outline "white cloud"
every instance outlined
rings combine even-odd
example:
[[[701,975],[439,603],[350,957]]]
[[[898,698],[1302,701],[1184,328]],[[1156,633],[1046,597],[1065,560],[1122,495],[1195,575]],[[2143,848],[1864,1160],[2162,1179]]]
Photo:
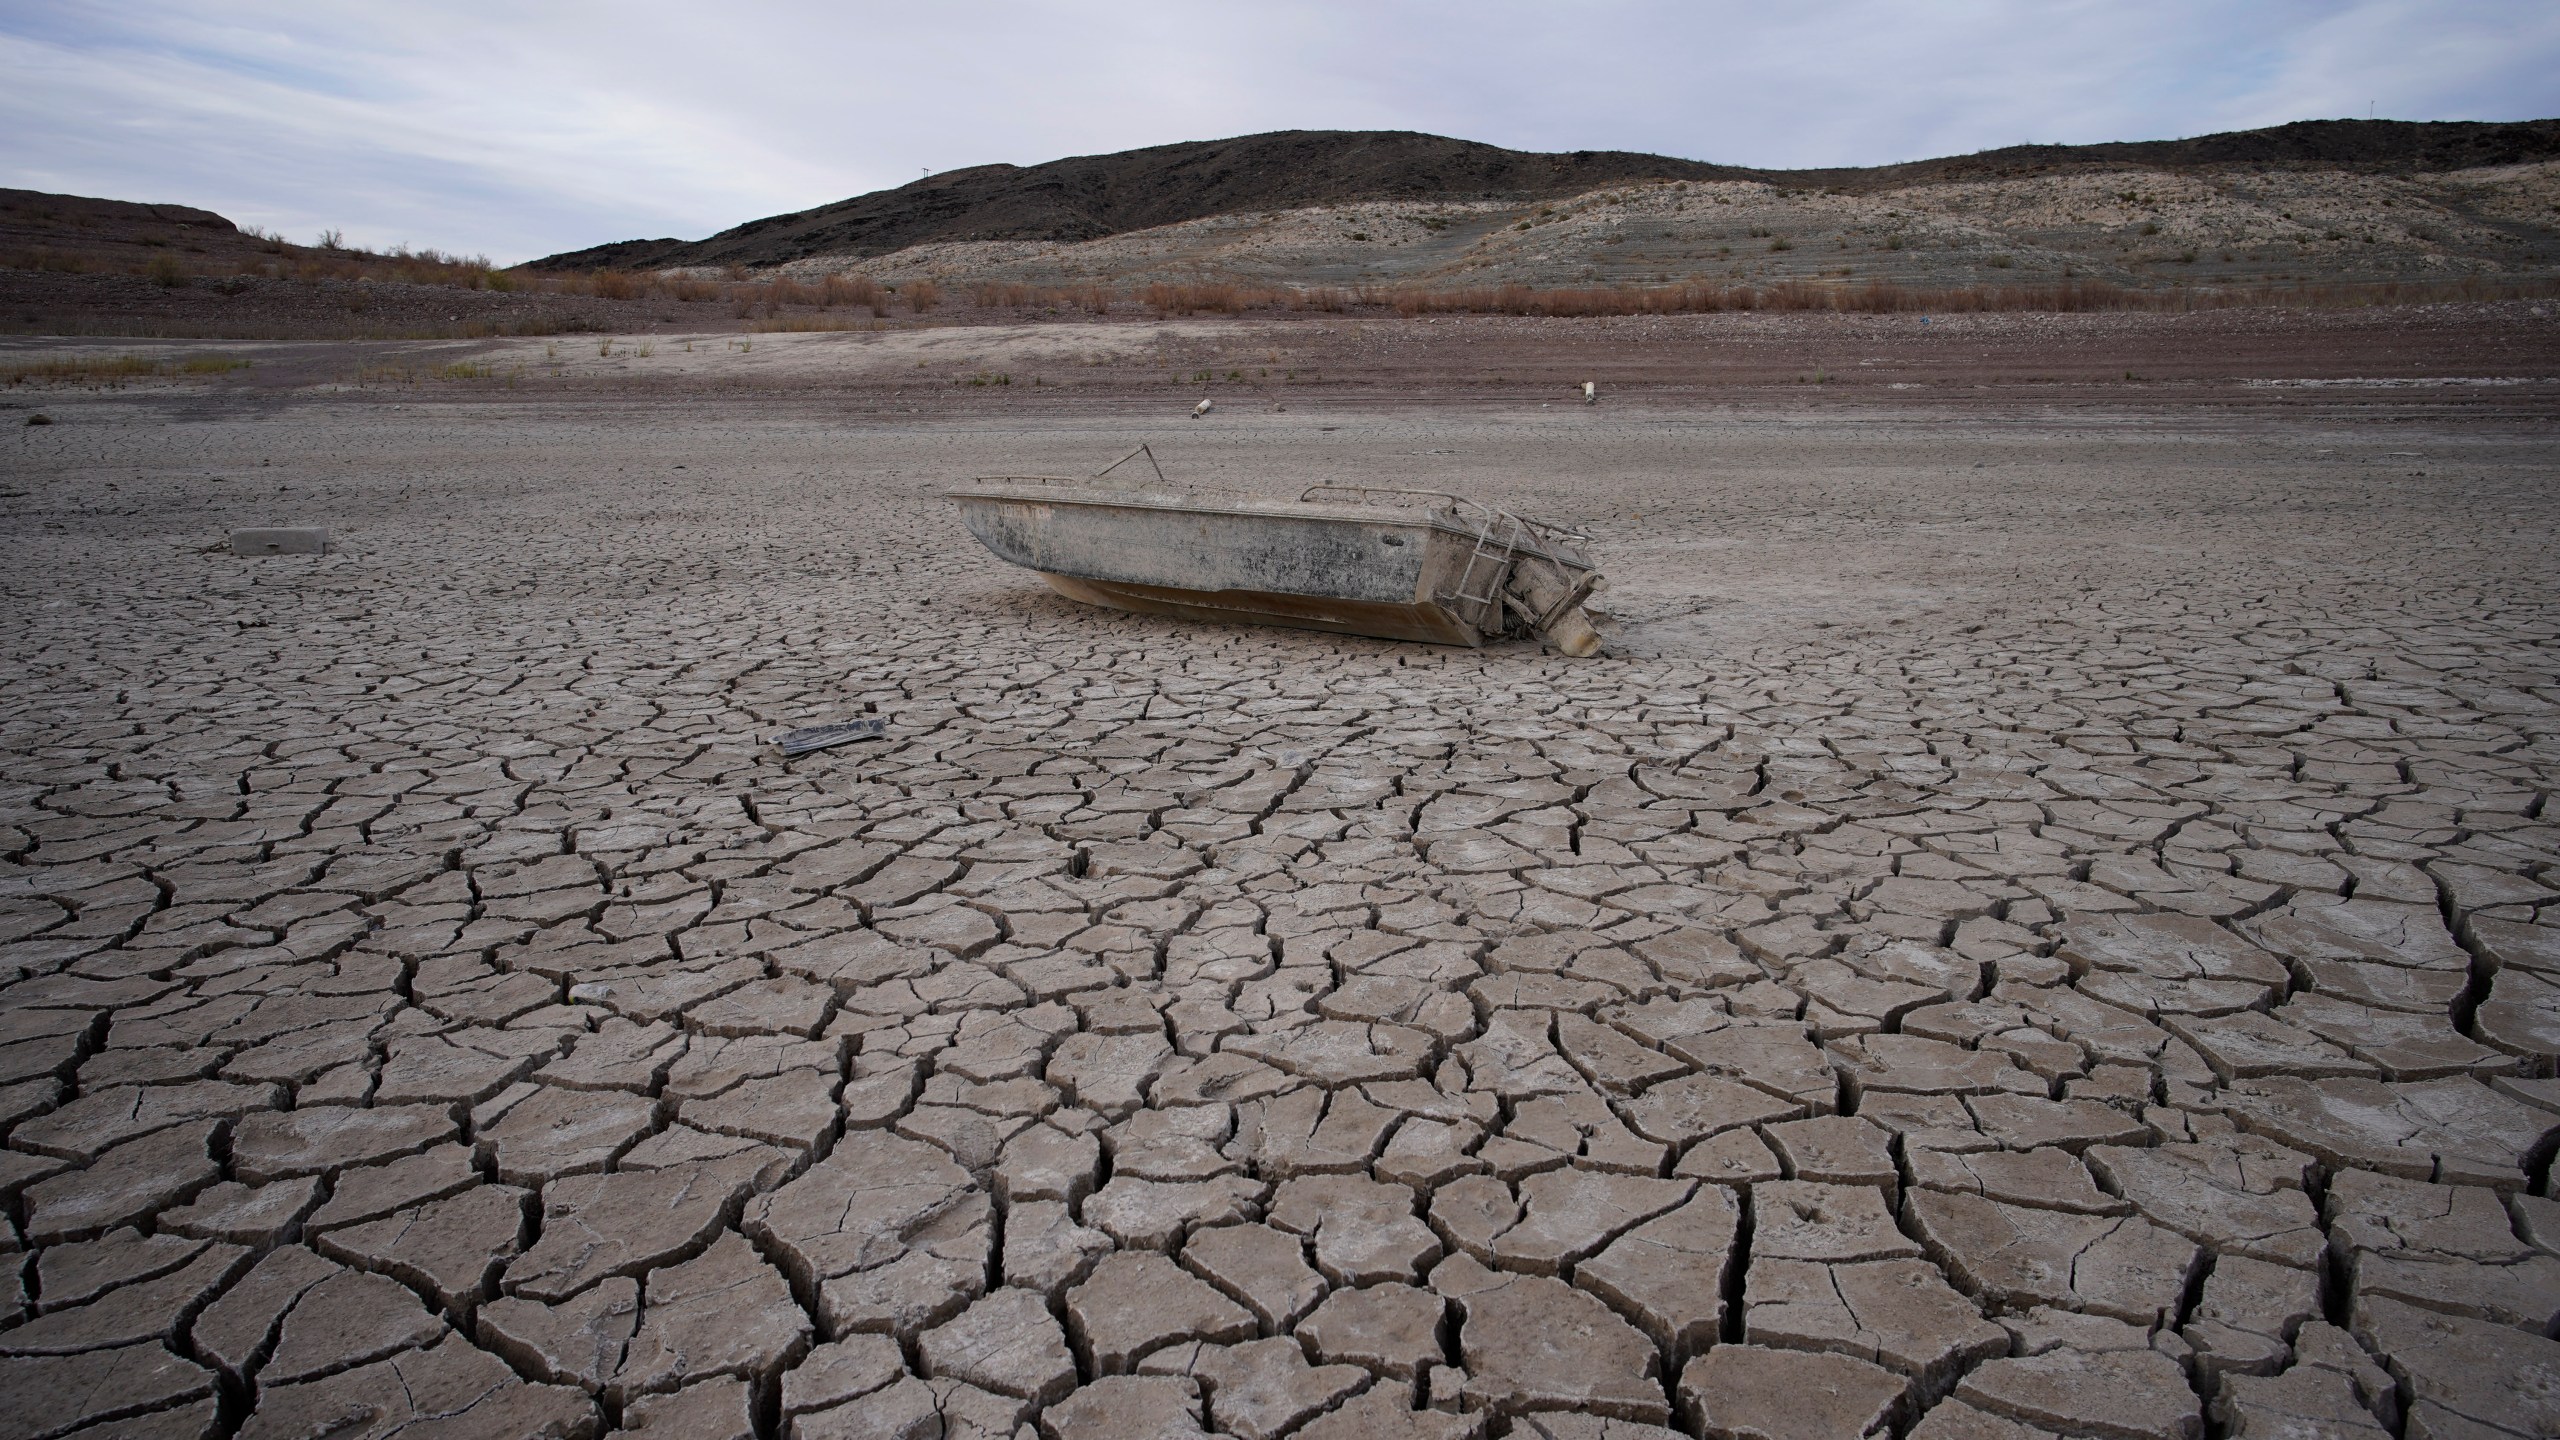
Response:
[[[960,7],[760,2],[711,9],[634,1],[526,6],[455,0],[434,8],[136,0],[117,6],[18,0],[0,5],[0,184],[194,204],[303,237],[334,225],[358,241],[486,251],[504,260],[638,235],[693,235],[949,169],[1286,128],[1406,128],[1535,149],[1619,148],[1774,167],[1882,163],[2016,143],[2151,138],[2333,116],[2517,119],[2560,111],[2560,10],[2507,0],[2448,6],[2419,0],[2116,3],[1845,0],[1815,8],[1606,0],[1581,5],[1311,0],[1250,6],[1078,0]]]

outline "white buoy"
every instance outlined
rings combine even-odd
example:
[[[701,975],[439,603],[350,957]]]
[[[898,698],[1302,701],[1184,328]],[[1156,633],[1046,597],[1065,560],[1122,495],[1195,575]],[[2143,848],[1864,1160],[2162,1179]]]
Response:
[[[1589,405],[1596,404],[1596,381],[1586,381],[1583,386],[1584,404]]]
[[[1196,419],[1207,415],[1213,408],[1213,400],[1204,398],[1197,404],[1192,412],[1192,418]]]

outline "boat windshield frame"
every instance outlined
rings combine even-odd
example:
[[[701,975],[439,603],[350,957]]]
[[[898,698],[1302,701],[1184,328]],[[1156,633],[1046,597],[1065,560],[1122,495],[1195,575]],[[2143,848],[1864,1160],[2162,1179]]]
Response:
[[[1335,495],[1358,497],[1342,503],[1373,505],[1383,503],[1375,497],[1409,497],[1446,501],[1454,515],[1476,518],[1479,526],[1507,520],[1514,521],[1547,540],[1589,543],[1592,538],[1587,531],[1557,522],[1516,514],[1447,492],[1403,487],[1346,485],[1322,482],[1307,487],[1298,498],[1301,503],[1329,503],[1319,496]]]

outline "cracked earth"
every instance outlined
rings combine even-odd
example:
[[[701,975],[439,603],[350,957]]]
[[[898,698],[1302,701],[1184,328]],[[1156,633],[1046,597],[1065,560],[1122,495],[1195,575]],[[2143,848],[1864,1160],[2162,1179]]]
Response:
[[[1274,494],[1315,479],[1459,486],[1589,526],[1617,583],[1612,658],[1589,662],[1188,625],[1076,608],[979,551],[936,491],[985,470],[1088,470],[1149,434],[1109,415],[852,423],[818,405],[203,403],[151,394],[74,400],[7,439],[0,730],[0,1427],[22,1437],[547,1436],[1650,1440],[1654,1437],[2538,1437],[2559,1433],[2560,889],[2548,419],[2347,406],[2270,414],[1798,411],[1271,415],[1175,431],[1175,473]],[[241,560],[214,548],[233,524],[326,523],[335,554]],[[772,731],[872,715],[886,739],[785,761]]]

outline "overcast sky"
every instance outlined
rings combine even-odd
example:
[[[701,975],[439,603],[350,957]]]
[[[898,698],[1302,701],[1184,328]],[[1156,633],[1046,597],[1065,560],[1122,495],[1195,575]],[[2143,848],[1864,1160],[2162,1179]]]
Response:
[[[1290,128],[1421,130],[1531,150],[1625,149],[1769,167],[1879,164],[2020,143],[2166,138],[2324,117],[2516,120],[2560,115],[2560,5],[2548,0],[1837,0],[1827,4],[1328,0],[904,3],[439,0],[440,4],[0,0],[0,186],[196,205],[306,241],[326,227],[368,246],[406,243],[517,260],[621,238],[690,237],[950,169]]]

